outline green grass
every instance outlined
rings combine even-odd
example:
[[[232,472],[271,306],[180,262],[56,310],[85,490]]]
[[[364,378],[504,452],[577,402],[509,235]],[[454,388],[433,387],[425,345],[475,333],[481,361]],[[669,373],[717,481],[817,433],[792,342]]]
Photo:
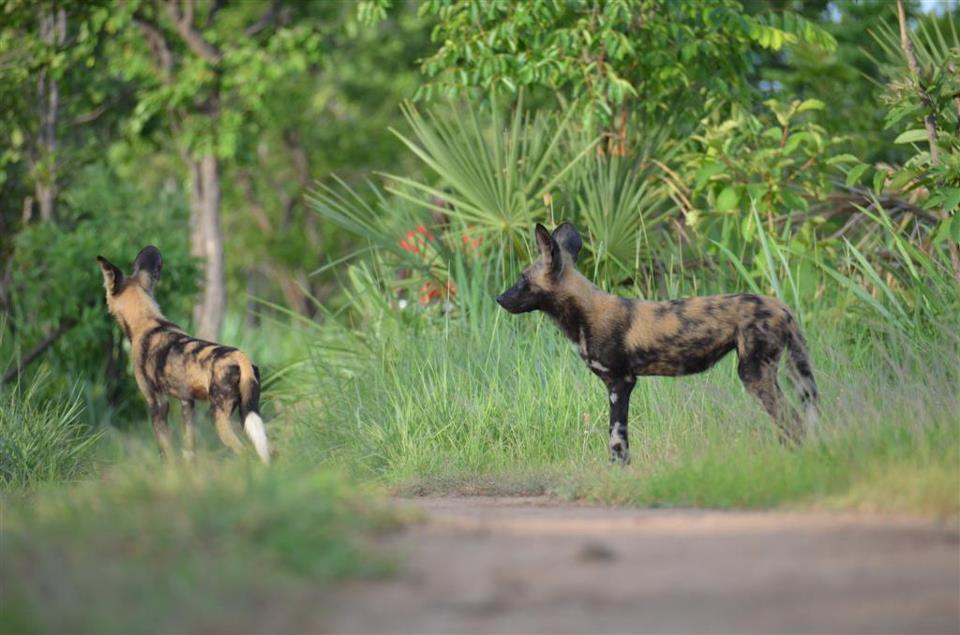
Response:
[[[847,309],[828,299],[802,312],[822,396],[823,422],[818,435],[797,451],[780,448],[771,422],[740,385],[732,356],[706,374],[685,378],[642,378],[631,400],[631,467],[613,467],[607,462],[607,394],[551,323],[541,315],[510,316],[490,302],[491,279],[472,278],[462,266],[456,280],[459,306],[450,314],[391,309],[371,269],[351,268],[350,307],[361,321],[347,328],[333,315],[321,328],[280,328],[275,324],[245,333],[233,321],[231,341],[245,346],[267,370],[264,410],[279,459],[268,469],[224,451],[208,426],[201,426],[201,458],[194,464],[160,462],[146,417],[127,432],[108,430],[98,437],[82,426],[81,405],[70,395],[49,402],[38,389],[0,394],[3,483],[0,500],[0,632],[104,632],[287,631],[315,629],[328,586],[341,578],[384,573],[392,564],[371,556],[366,540],[399,522],[378,500],[383,488],[399,493],[540,494],[619,505],[867,510],[949,517],[960,515],[960,324],[930,325],[950,310],[925,313],[912,332],[850,317]],[[294,359],[311,341],[314,345],[304,361]]]
[[[607,465],[607,399],[602,384],[588,371],[549,321],[537,315],[513,316],[497,311],[482,311],[468,319],[408,320],[385,314],[361,333],[336,333],[336,347],[319,347],[311,375],[304,380],[304,396],[315,395],[312,406],[301,408],[293,434],[299,447],[319,460],[334,458],[400,492],[551,493],[572,498],[624,504],[662,506],[753,507],[789,506],[872,509],[955,516],[960,507],[960,350],[951,336],[911,341],[869,333],[856,336],[829,324],[811,324],[808,333],[822,395],[823,419],[818,436],[797,451],[785,450],[778,445],[772,424],[738,383],[733,355],[706,374],[684,378],[641,378],[631,400],[630,434],[633,464],[624,470]]]
[[[310,468],[292,462],[266,470],[250,461],[203,459],[194,464],[164,464],[150,452],[105,470],[99,478],[74,485],[42,488],[25,496],[6,495],[3,499],[0,581],[0,633],[58,632],[143,633],[217,631],[276,632],[305,627],[297,620],[315,619],[325,582],[348,576],[383,573],[390,563],[369,557],[363,539],[397,522],[369,490],[360,489],[334,470]]]
[[[210,425],[200,425],[200,457],[193,463],[160,460],[146,413],[124,432],[105,425],[91,430],[80,393],[58,394],[42,373],[36,379],[0,392],[0,633],[88,632],[93,633],[156,633],[212,631],[278,632],[314,629],[328,606],[323,603],[326,590],[339,578],[389,573],[394,563],[372,553],[368,543],[377,533],[398,525],[398,516],[381,503],[378,489],[360,485],[332,466],[307,465],[293,446],[285,446],[283,417],[277,416],[271,387],[282,378],[300,340],[271,322],[245,339],[269,374],[264,403],[272,437],[282,460],[266,470],[250,456],[234,457],[220,445]],[[179,437],[179,408],[174,405],[170,423]],[[235,320],[229,329],[237,340],[242,332]]]
[[[59,395],[49,399],[44,398],[45,380],[40,376],[25,386],[17,385],[8,389],[0,388],[0,485],[16,488],[30,487],[39,483],[75,479],[89,471],[99,433],[93,431],[83,422],[81,401],[79,393]]]

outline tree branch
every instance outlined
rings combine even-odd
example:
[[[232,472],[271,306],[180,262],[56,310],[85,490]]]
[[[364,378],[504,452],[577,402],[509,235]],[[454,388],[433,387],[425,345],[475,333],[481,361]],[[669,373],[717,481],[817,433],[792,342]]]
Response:
[[[903,0],[897,0],[897,10],[901,42],[901,46],[909,68],[916,82],[919,94],[924,104],[929,110],[928,114],[924,117],[924,121],[930,149],[931,164],[935,165],[939,164],[939,149],[937,143],[936,114],[933,103],[929,95],[921,83],[921,70],[917,61],[914,49],[910,39]]]
[[[180,0],[167,0],[166,6],[168,14],[175,27],[177,32],[190,49],[198,56],[212,64],[219,65],[222,60],[222,53],[217,47],[207,42],[195,28],[193,19],[195,10],[195,0],[185,0],[186,11],[181,13]]]
[[[78,115],[71,121],[71,125],[80,125],[89,123],[94,121],[104,114],[108,107],[108,102],[104,102],[92,111]]]
[[[46,336],[41,342],[22,358],[20,362],[5,372],[0,383],[8,383],[21,375],[28,365],[32,363],[41,356],[61,337],[74,327],[78,322],[77,318],[70,317],[62,320],[57,328],[51,333]]]
[[[226,4],[226,0],[213,0],[209,8],[206,18],[205,23],[210,24],[212,23],[216,15],[220,10]]]
[[[245,29],[245,33],[248,37],[252,37],[269,27],[274,23],[278,14],[279,4],[279,0],[273,0],[260,18]]]
[[[159,26],[141,15],[135,15],[134,21],[144,35],[152,54],[155,65],[161,74],[164,83],[169,84],[172,80],[174,62],[171,49],[162,31]]]
[[[248,170],[240,170],[236,176],[237,181],[243,191],[253,218],[257,226],[265,236],[271,236],[273,232],[272,224],[256,192],[252,176]]]

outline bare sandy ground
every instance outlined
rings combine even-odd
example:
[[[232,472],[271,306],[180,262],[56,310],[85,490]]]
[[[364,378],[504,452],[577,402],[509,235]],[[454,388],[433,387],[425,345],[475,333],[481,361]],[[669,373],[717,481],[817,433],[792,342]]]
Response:
[[[562,504],[540,498],[444,498],[402,501],[426,510],[428,520],[389,540],[385,547],[403,553],[403,568],[395,579],[344,584],[324,601],[323,620],[312,625],[314,630],[342,633],[867,633],[950,634],[960,632],[960,530],[956,522],[843,514],[613,509]]]

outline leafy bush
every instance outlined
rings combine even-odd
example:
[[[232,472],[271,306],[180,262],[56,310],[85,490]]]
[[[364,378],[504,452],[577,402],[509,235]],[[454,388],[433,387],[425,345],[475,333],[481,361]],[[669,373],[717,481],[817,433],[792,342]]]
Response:
[[[502,87],[514,92],[523,87],[546,89],[553,99],[575,103],[582,108],[585,124],[611,129],[607,148],[618,153],[637,138],[626,130],[630,112],[640,112],[649,120],[678,114],[688,123],[697,121],[707,96],[742,97],[750,92],[747,79],[757,58],[750,53],[762,49],[776,51],[801,42],[831,51],[836,45],[832,35],[792,11],[746,12],[738,2],[727,0],[613,0],[606,2],[553,2],[492,0],[483,3],[431,0],[422,4],[421,12],[439,17],[431,36],[440,48],[421,63],[424,71],[432,80],[419,88],[419,95],[463,92],[472,88],[492,89]]]
[[[16,234],[10,270],[10,317],[4,327],[16,337],[4,337],[8,350],[15,343],[14,362],[60,328],[65,330],[42,359],[47,369],[56,380],[48,386],[54,394],[68,389],[67,381],[80,383],[88,399],[87,415],[93,425],[104,422],[115,409],[120,411],[120,421],[144,410],[129,368],[121,332],[105,310],[103,281],[94,257],[102,254],[128,271],[137,252],[148,243],[158,245],[166,260],[162,281],[156,288],[157,301],[170,318],[183,324],[188,319],[192,295],[196,289],[196,266],[189,253],[186,228],[187,216],[183,202],[173,195],[154,199],[100,165],[86,169],[68,193],[62,224],[34,223]]]
[[[533,255],[531,232],[535,222],[559,223],[564,220],[579,223],[586,237],[583,268],[599,272],[604,283],[619,283],[637,276],[637,259],[656,259],[669,193],[661,178],[663,162],[675,151],[666,144],[667,128],[650,128],[645,140],[625,156],[609,156],[599,150],[597,138],[591,138],[571,122],[573,109],[561,115],[525,111],[522,98],[509,116],[462,104],[421,112],[409,106],[406,111],[413,138],[398,134],[405,145],[431,171],[431,176],[420,180],[394,174],[388,175],[388,186],[374,207],[342,183],[340,188],[320,188],[310,199],[319,215],[362,237],[389,259],[386,265],[413,269],[426,277],[444,282],[460,259],[485,261],[498,271],[513,272]],[[396,222],[402,217],[410,227],[422,226],[430,231],[424,244],[406,253],[402,250],[403,227]]]
[[[886,107],[885,126],[893,143],[909,146],[911,151],[902,166],[872,165],[851,154],[836,156],[833,161],[845,174],[848,188],[865,181],[877,198],[886,192],[905,197],[909,203],[909,229],[919,237],[915,242],[929,242],[950,247],[953,273],[960,279],[960,251],[956,246],[960,239],[960,108],[956,97],[960,92],[960,35],[955,16],[948,11],[943,18],[930,14],[919,21],[909,36],[916,67],[906,61],[899,32],[895,25],[883,24],[873,35],[882,53],[874,59],[886,82],[882,96]]]
[[[814,100],[795,100],[790,103],[768,100],[762,113],[754,114],[736,105],[718,109],[692,138],[692,143],[680,160],[688,176],[690,206],[684,210],[687,223],[709,238],[719,241],[734,251],[756,244],[757,228],[749,211],[753,203],[771,234],[786,225],[800,224],[811,204],[825,199],[830,186],[826,164],[835,140],[806,113],[824,109],[824,103]]]

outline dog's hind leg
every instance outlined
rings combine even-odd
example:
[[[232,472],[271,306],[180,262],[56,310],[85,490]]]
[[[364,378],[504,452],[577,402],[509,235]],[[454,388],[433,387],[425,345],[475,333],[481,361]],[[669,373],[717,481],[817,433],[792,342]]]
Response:
[[[216,430],[221,441],[235,453],[241,453],[243,450],[243,443],[232,427],[230,419],[233,403],[226,407],[218,405],[214,405],[213,412]]]
[[[820,413],[818,405],[819,396],[804,338],[794,320],[791,325],[790,338],[787,345],[788,355],[788,373],[797,392],[804,410],[804,422],[807,433],[816,433]]]
[[[236,453],[242,452],[243,448],[242,442],[235,432],[230,421],[231,414],[240,402],[240,393],[238,385],[240,370],[235,364],[221,368],[215,373],[209,393],[216,430],[221,441],[228,447]]]
[[[189,460],[194,457],[195,437],[194,408],[194,402],[191,400],[181,400],[182,412],[182,416],[184,429],[183,434],[183,457]]]
[[[787,404],[777,379],[779,363],[782,348],[771,342],[758,333],[749,333],[738,337],[737,350],[739,358],[738,374],[747,391],[758,399],[777,427],[781,445],[800,444],[803,439],[803,432],[796,412]]]
[[[775,372],[769,370],[759,379],[743,380],[744,385],[749,393],[758,399],[777,427],[781,445],[800,444],[803,436],[799,426],[799,419],[794,411],[785,401],[784,396],[776,379]]]

